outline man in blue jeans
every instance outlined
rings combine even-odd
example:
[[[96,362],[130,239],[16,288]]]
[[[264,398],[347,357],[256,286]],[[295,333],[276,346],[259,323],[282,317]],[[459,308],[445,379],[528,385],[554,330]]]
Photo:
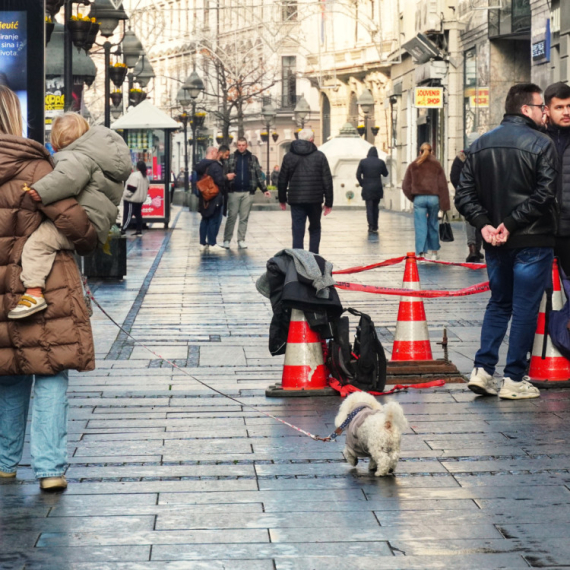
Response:
[[[533,84],[517,84],[510,88],[505,105],[506,113],[500,126],[479,138],[471,147],[456,191],[455,204],[460,213],[481,233],[484,240],[491,295],[486,311],[481,332],[481,346],[476,356],[468,387],[478,395],[497,395],[504,399],[526,399],[539,397],[539,390],[531,384],[525,376],[535,331],[540,302],[546,286],[550,283],[557,214],[556,202],[557,158],[555,146],[547,136],[538,131],[543,119],[544,107],[541,88]],[[507,331],[509,320],[511,325],[507,357],[502,384],[498,386],[493,378],[501,344]]]

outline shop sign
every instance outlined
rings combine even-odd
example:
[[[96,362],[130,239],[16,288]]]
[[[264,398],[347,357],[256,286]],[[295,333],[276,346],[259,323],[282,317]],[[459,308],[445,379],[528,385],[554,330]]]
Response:
[[[477,107],[481,108],[485,108],[489,107],[489,88],[469,88],[465,90],[465,97],[469,99],[469,104],[471,108]]]
[[[151,184],[149,188],[148,194],[146,199],[142,206],[142,216],[148,218],[165,218],[165,184]]]
[[[536,35],[533,34],[531,49],[532,59],[533,63],[545,63],[550,61],[551,38],[550,19],[546,19],[545,27],[538,30]]]
[[[64,97],[63,90],[64,84],[63,77],[54,77],[46,80],[45,108],[46,126],[46,131],[51,130],[52,123],[55,117],[64,113]]]
[[[443,108],[443,87],[416,87],[415,89],[414,106],[418,108]]]

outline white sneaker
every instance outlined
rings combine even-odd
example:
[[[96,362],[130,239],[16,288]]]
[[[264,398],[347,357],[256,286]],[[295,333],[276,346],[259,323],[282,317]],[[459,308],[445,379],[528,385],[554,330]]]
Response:
[[[220,246],[226,249],[229,249],[230,247],[230,241],[224,241],[222,245]]]
[[[47,304],[43,295],[38,297],[30,294],[23,294],[15,308],[10,311],[7,315],[9,319],[19,319],[24,318],[46,309],[47,308]]]
[[[208,251],[208,247],[209,247],[207,244],[203,245],[201,244],[199,248],[201,253],[206,253]]]
[[[488,374],[483,368],[474,368],[471,374],[467,387],[478,395],[494,396],[498,395],[496,383],[492,375]]]
[[[245,241],[239,241],[238,244],[238,248],[241,249],[247,249],[248,247],[248,246]]]
[[[428,259],[435,261],[439,260],[439,256],[437,251],[431,251],[430,253],[429,251]]]
[[[209,246],[209,252],[212,253],[218,253],[225,252],[225,250],[222,246],[218,244],[214,244]]]
[[[509,399],[513,400],[520,399],[531,399],[540,397],[540,391],[528,381],[529,376],[525,376],[521,382],[516,382],[507,377],[503,378],[503,383],[499,394],[499,398],[504,399]]]

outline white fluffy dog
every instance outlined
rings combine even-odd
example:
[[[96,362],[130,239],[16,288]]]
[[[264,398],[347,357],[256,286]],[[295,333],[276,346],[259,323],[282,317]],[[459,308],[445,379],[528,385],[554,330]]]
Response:
[[[343,454],[348,463],[353,466],[357,465],[359,457],[370,457],[369,470],[374,471],[376,476],[385,476],[394,472],[400,456],[400,447],[402,432],[407,429],[408,423],[404,415],[402,407],[397,402],[391,402],[383,406],[371,395],[365,392],[354,392],[347,397],[341,405],[338,414],[335,419],[335,427],[340,427],[352,411],[362,406],[367,406],[355,415],[346,430],[346,443]]]

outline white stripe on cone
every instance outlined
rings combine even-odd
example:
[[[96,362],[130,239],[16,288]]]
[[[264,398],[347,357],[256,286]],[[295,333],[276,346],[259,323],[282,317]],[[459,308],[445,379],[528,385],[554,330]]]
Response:
[[[429,340],[429,335],[426,321],[422,320],[423,321],[397,321],[395,335],[395,339],[399,340],[420,341]]]
[[[542,352],[544,340],[544,335],[536,333],[534,339],[532,351],[532,356],[542,357]],[[549,336],[547,340],[545,356],[547,358],[563,358],[561,354],[554,346],[551,341]]]
[[[322,346],[320,343],[289,343],[287,346],[285,355],[284,366],[309,366],[311,370],[316,369],[317,366],[324,364]]]

